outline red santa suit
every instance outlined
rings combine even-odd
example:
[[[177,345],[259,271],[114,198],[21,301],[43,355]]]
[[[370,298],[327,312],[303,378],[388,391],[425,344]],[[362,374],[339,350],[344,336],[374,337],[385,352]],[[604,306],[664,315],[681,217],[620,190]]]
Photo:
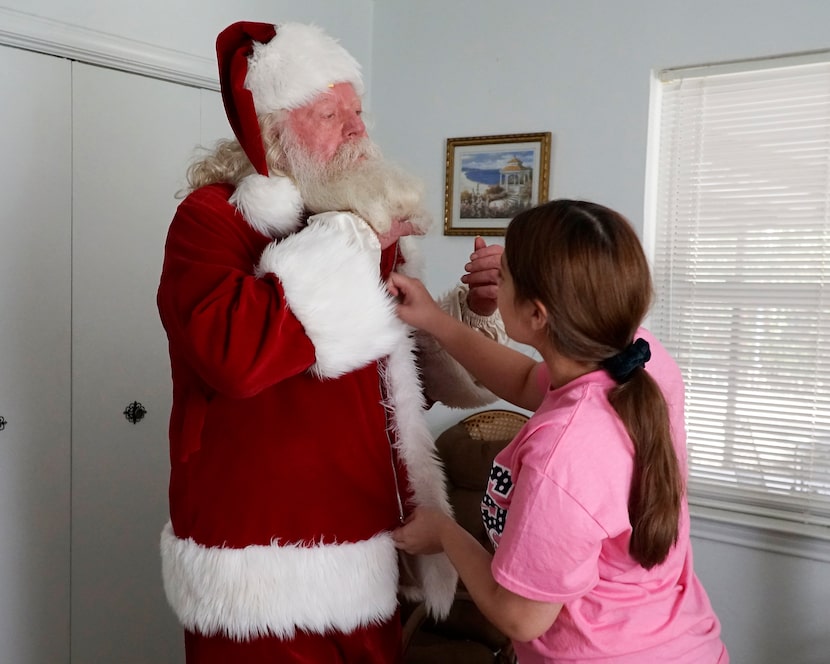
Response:
[[[169,603],[189,631],[249,642],[267,634],[290,640],[297,630],[319,634],[336,631],[345,633],[392,618],[397,607],[398,557],[389,533],[415,505],[435,505],[448,510],[442,476],[422,413],[424,402],[415,360],[415,340],[394,314],[394,305],[384,288],[381,266],[407,271],[405,240],[382,255],[374,232],[358,217],[340,212],[318,215],[305,227],[279,241],[256,230],[228,200],[234,190],[228,185],[213,185],[193,192],[180,206],[170,228],[158,298],[162,320],[168,334],[174,389],[170,431],[170,521],[162,535],[163,574]],[[455,571],[442,554],[417,559],[419,587],[408,589],[409,596],[423,596],[437,617],[448,611],[456,582]]]
[[[168,601],[187,632],[188,662],[335,661],[319,644],[336,649],[338,661],[385,662],[397,656],[397,593],[422,599],[439,619],[450,610],[457,575],[444,554],[417,557],[407,565],[413,579],[400,579],[399,558],[390,533],[417,504],[449,510],[443,476],[423,414],[425,402],[416,356],[416,338],[395,314],[395,305],[383,284],[392,268],[412,274],[419,264],[412,239],[404,238],[382,253],[375,231],[354,213],[330,212],[308,217],[292,180],[268,173],[255,130],[255,115],[231,108],[222,82],[231,124],[258,171],[236,185],[214,184],[192,191],[179,207],[169,229],[157,303],[168,338],[173,381],[173,403],[170,425],[170,520],[161,535],[163,580]],[[452,378],[460,407],[486,403],[492,396],[455,369]],[[441,386],[449,364],[434,345],[419,350],[429,379]],[[299,36],[316,44],[324,37],[315,29],[290,24],[279,29],[293,49]],[[447,301],[457,309],[464,293],[454,292]],[[277,53],[281,68],[287,67],[285,53]],[[290,80],[309,81],[302,71]],[[448,401],[446,385],[437,394]]]

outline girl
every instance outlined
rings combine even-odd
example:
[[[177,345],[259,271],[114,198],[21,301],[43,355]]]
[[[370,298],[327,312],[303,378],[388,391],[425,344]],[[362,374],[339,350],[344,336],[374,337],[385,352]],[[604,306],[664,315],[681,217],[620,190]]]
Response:
[[[519,214],[507,227],[497,302],[509,336],[538,350],[543,362],[492,341],[442,313],[420,282],[392,273],[388,289],[398,300],[398,315],[406,322],[429,333],[488,388],[517,407],[536,411],[519,434],[495,459],[482,505],[482,515],[496,552],[493,557],[459,525],[440,511],[421,507],[393,534],[397,547],[411,554],[446,552],[481,611],[512,639],[520,664],[551,662],[641,663],[660,662],[711,664],[728,662],[728,654],[720,638],[720,624],[692,567],[688,509],[684,492],[685,462],[684,391],[681,372],[663,347],[640,325],[651,303],[652,286],[648,265],[637,236],[625,218],[604,206],[581,201],[557,200]]]

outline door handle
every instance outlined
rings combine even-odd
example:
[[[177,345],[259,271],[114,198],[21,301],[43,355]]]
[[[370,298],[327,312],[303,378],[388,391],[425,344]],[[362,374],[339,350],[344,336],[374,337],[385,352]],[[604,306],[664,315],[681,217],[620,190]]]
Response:
[[[125,409],[123,413],[127,420],[133,424],[137,424],[141,420],[142,420],[147,413],[147,411],[141,403],[133,400]]]

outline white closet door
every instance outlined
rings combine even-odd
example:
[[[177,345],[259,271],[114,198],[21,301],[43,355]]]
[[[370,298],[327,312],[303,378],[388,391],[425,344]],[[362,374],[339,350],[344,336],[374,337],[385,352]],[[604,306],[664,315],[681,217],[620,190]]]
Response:
[[[77,63],[73,67],[74,200],[73,205],[73,341],[72,662],[79,664],[108,663],[177,664],[183,661],[183,634],[164,598],[160,570],[159,535],[168,517],[168,422],[171,399],[170,373],[166,342],[155,301],[167,228],[178,203],[173,194],[184,185],[184,174],[195,145],[205,142],[201,126],[201,92],[194,88]],[[139,422],[131,423],[123,412],[135,403],[147,412]]]
[[[0,661],[18,664],[51,664],[68,661],[69,639],[70,363],[70,117],[70,64],[65,60],[0,46],[0,200],[3,206],[0,227],[0,522]]]

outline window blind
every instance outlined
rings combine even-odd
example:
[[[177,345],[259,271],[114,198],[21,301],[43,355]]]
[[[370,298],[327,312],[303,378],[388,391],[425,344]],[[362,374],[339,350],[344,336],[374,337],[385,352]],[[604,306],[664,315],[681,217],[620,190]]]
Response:
[[[830,54],[806,62],[783,59],[734,67],[666,71],[657,82],[657,147],[650,207],[653,217],[647,223],[657,297],[648,324],[679,361],[686,383],[690,503],[721,508],[813,526],[830,526],[830,61]]]

